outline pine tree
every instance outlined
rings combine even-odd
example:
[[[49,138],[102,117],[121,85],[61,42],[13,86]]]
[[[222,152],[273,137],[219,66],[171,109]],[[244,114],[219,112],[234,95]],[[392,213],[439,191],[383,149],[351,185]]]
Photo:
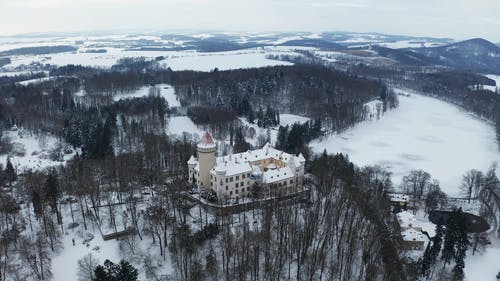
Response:
[[[288,145],[287,141],[288,137],[288,126],[285,127],[281,126],[280,126],[278,130],[278,132],[276,144],[276,148],[280,150],[285,150]]]
[[[8,182],[9,186],[17,179],[17,175],[15,170],[11,162],[10,156],[9,158],[8,156],[4,174],[5,174],[6,181]]]
[[[444,266],[449,263],[454,258],[456,254],[455,247],[457,237],[456,236],[456,220],[453,212],[450,216],[450,217],[447,223],[446,228],[444,239],[444,245],[442,251],[442,259],[444,262]]]
[[[57,210],[57,202],[60,196],[59,186],[57,173],[55,169],[53,167],[49,172],[46,179],[45,186],[45,193],[51,207],[54,212]]]
[[[429,243],[423,255],[421,267],[422,266],[421,271],[422,269],[421,274],[424,276],[428,276],[429,269],[430,269],[433,263],[432,256],[432,250]]]
[[[123,260],[121,260],[119,265],[119,269],[115,277],[116,280],[123,281],[137,281],[138,279],[138,270],[128,262]]]
[[[458,221],[457,226],[456,232],[457,230],[456,250],[455,261],[455,266],[453,270],[454,273],[453,278],[454,281],[459,281],[463,280],[464,276],[463,270],[465,266],[465,262],[466,252],[470,244],[467,234],[466,229],[466,225],[465,218],[460,208],[456,213]]]
[[[138,270],[127,261],[121,260],[119,264],[115,264],[109,260],[105,260],[104,265],[97,266],[94,272],[94,277],[91,281],[138,281]]]
[[[433,263],[436,261],[440,251],[441,251],[442,242],[444,233],[445,230],[443,225],[436,225],[435,236],[433,237],[431,250],[432,256],[432,261]]]

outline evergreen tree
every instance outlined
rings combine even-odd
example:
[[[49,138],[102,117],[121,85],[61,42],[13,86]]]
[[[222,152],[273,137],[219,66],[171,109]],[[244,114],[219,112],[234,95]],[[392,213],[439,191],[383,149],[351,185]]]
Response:
[[[119,266],[115,279],[121,281],[137,281],[138,279],[138,270],[128,262],[123,260],[121,260]]]
[[[8,157],[4,174],[5,174],[5,178],[9,186],[17,179],[17,175],[15,170],[12,164],[10,157]]]
[[[426,249],[423,256],[421,265],[422,267],[421,272],[423,276],[428,276],[429,269],[430,269],[433,263],[432,256],[432,250],[429,243]]]
[[[455,259],[455,266],[453,270],[454,273],[453,278],[454,281],[459,281],[463,280],[464,276],[463,270],[465,266],[465,262],[466,252],[470,244],[467,234],[466,229],[466,223],[465,218],[462,213],[460,209],[456,212],[459,220],[457,226],[456,252]]]
[[[60,196],[60,192],[59,187],[58,178],[56,170],[53,168],[51,168],[47,176],[45,184],[45,189],[46,197],[48,200],[51,207],[54,212],[57,210],[57,202]]]
[[[281,126],[280,126],[278,130],[278,132],[276,144],[276,148],[280,150],[285,150],[288,145],[287,141],[288,137],[288,126],[285,127]]]
[[[437,259],[438,256],[441,250],[442,243],[444,232],[445,230],[443,225],[436,225],[435,235],[432,240],[431,255],[432,253],[432,263],[434,263]]]
[[[454,258],[456,253],[455,249],[456,239],[455,231],[456,227],[455,221],[452,215],[448,221],[446,227],[444,239],[444,243],[441,256],[445,266]]]
[[[109,260],[105,260],[104,265],[97,266],[94,272],[94,279],[91,281],[138,281],[138,270],[127,261],[121,260],[119,264],[115,264]]]

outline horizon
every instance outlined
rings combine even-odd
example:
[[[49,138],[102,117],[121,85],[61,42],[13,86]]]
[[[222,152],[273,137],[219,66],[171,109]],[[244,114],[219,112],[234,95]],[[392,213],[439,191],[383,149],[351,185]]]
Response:
[[[312,3],[304,3],[298,0],[283,1],[279,0],[264,1],[258,0],[248,4],[241,0],[215,0],[209,2],[205,0],[145,0],[138,3],[132,0],[46,0],[42,1],[22,0],[11,2],[0,0],[0,8],[5,12],[0,21],[0,37],[12,37],[33,34],[81,33],[104,32],[132,33],[189,31],[212,32],[226,31],[243,33],[252,32],[308,32],[315,33],[328,32],[375,33],[416,37],[451,38],[457,41],[474,38],[482,38],[496,43],[500,43],[500,34],[496,31],[500,26],[500,21],[495,12],[500,10],[500,3],[490,3],[486,0],[471,1],[459,0],[442,0],[436,5],[435,1],[425,0],[415,3],[402,3],[396,0],[377,1],[373,0],[339,1],[318,0]]]

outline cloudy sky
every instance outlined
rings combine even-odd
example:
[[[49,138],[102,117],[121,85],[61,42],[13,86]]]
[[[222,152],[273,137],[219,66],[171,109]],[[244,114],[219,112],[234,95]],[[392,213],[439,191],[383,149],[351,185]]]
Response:
[[[481,37],[500,43],[500,0],[494,0],[314,0],[310,1],[304,0],[0,0],[0,35],[6,35],[36,32],[58,32],[104,30],[129,30],[133,31],[150,30],[213,30],[236,31],[336,31],[379,32],[383,33],[441,37],[448,37],[459,39]]]

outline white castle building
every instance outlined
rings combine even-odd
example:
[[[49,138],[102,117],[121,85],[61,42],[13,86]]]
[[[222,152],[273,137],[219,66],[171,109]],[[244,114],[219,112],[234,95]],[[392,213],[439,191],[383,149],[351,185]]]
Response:
[[[188,161],[189,175],[189,181],[201,188],[215,192],[219,201],[223,201],[224,199],[245,197],[251,194],[254,183],[258,183],[264,195],[279,195],[297,191],[302,188],[304,175],[305,159],[301,154],[295,156],[273,148],[270,144],[266,144],[263,148],[236,154],[216,157],[216,145],[210,134],[206,132],[197,145],[198,158],[191,156]]]

